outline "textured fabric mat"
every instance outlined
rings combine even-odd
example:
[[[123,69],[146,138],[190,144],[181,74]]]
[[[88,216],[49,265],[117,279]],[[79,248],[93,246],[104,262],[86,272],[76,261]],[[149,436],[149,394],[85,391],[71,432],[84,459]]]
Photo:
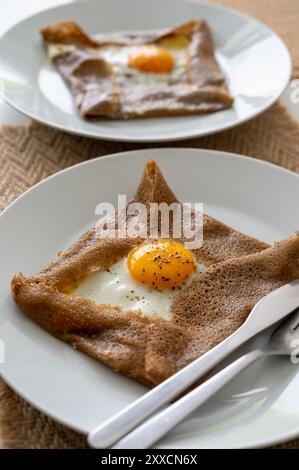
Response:
[[[28,126],[4,126],[0,128],[0,210],[2,210],[20,194],[37,182],[59,170],[89,158],[116,152],[148,147],[153,148],[153,159],[155,145],[144,145],[104,142],[73,136],[36,124]],[[217,149],[239,153],[270,162],[299,173],[299,125],[292,119],[281,105],[276,104],[261,116],[237,128],[213,136],[176,143],[171,143],[171,146]],[[85,447],[85,438],[67,429],[36,410],[18,396],[0,380],[0,434],[2,446],[10,448],[74,448]],[[299,0],[219,0],[218,3],[231,6],[259,18],[279,33],[287,43],[292,55],[294,76],[299,72],[299,49],[297,40],[299,15]],[[299,448],[299,439],[282,445],[287,448]],[[157,143],[156,147],[164,146]]]

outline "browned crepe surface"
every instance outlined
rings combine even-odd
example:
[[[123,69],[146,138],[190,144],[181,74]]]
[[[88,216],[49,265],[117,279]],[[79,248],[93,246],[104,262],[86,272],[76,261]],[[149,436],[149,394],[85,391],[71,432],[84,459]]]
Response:
[[[70,88],[79,112],[85,117],[98,116],[121,119],[156,116],[196,114],[217,111],[231,106],[233,101],[225,86],[225,78],[215,58],[212,34],[207,23],[203,20],[196,20],[177,27],[151,32],[139,32],[104,34],[96,41],[88,37],[77,24],[70,22],[60,23],[46,27],[41,31],[45,45],[54,44],[74,45],[74,50],[56,56],[53,60],[59,71]],[[188,41],[187,79],[178,79],[174,83],[162,84],[155,86],[137,85],[130,81],[121,81],[121,74],[116,73],[112,68],[101,56],[101,47],[107,45],[127,46],[136,45],[153,44],[164,38],[178,36],[184,36]]]
[[[204,244],[195,254],[198,260],[209,266],[202,275],[174,297],[171,320],[142,316],[136,312],[122,312],[109,306],[97,305],[89,299],[67,294],[68,288],[86,275],[100,269],[105,269],[127,254],[141,240],[131,239],[110,239],[102,240],[95,236],[95,232],[92,228],[76,243],[36,275],[25,278],[21,273],[12,280],[12,290],[14,299],[24,312],[49,332],[80,350],[100,360],[112,368],[144,383],[155,384],[163,380],[223,340],[243,323],[255,303],[267,293],[290,280],[299,277],[299,239],[296,235],[271,247],[253,238],[240,233],[205,215],[204,222]],[[144,173],[134,199],[146,204],[152,202],[173,202],[176,198],[168,186],[155,162],[151,161],[145,167]]]

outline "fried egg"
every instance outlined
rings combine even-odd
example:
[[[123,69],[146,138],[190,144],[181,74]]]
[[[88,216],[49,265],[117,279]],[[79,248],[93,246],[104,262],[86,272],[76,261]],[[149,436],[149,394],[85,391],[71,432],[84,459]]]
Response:
[[[149,44],[130,46],[105,46],[101,48],[100,54],[111,66],[117,77],[120,84],[131,84],[143,86],[159,86],[167,84],[171,84],[187,80],[187,62],[188,40],[182,36],[175,37],[161,40],[153,44]]]
[[[127,257],[120,260],[105,271],[98,271],[90,275],[73,290],[72,295],[80,295],[93,301],[97,304],[103,304],[115,307],[121,311],[133,310],[145,315],[158,315],[167,319],[171,316],[170,309],[173,298],[180,290],[185,288],[193,279],[204,271],[205,266],[197,262],[193,254],[181,244],[172,240],[158,240],[140,244],[129,253]]]

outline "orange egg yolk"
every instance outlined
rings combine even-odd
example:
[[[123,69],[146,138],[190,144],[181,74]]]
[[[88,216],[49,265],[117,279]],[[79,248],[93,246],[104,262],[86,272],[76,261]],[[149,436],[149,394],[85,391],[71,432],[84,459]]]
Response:
[[[159,240],[148,243],[144,243],[132,250],[128,257],[127,262],[129,271],[134,279],[146,285],[152,289],[159,290],[174,289],[186,281],[196,270],[197,264],[193,254],[181,244],[172,240]]]
[[[174,61],[173,57],[167,49],[154,45],[144,45],[146,46],[137,47],[132,51],[129,57],[129,66],[130,66],[142,72],[161,73],[168,73],[172,71],[174,65]]]

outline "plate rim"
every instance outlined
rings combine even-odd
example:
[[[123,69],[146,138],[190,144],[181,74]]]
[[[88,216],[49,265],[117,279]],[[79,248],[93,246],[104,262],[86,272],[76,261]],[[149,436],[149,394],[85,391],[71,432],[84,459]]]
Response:
[[[128,155],[133,155],[137,159],[139,153],[148,153],[150,158],[153,149],[146,148],[114,153],[97,157],[77,163],[61,170],[45,178],[26,190],[25,192],[20,195],[4,209],[0,215],[0,226],[3,221],[5,214],[14,208],[22,198],[26,197],[29,192],[36,191],[41,186],[48,183],[50,180],[62,175],[76,168],[94,164],[99,161],[117,158],[124,158]],[[183,153],[187,152],[191,154],[207,154],[211,157],[218,158],[229,158],[236,161],[244,161],[250,164],[266,167],[276,171],[282,172],[287,175],[299,180],[299,174],[275,164],[248,156],[226,151],[198,148],[185,148],[183,147],[179,149]],[[20,391],[11,383],[10,379],[6,377],[6,373],[4,373],[0,364],[0,376],[12,389],[16,393],[36,409],[48,416],[57,422],[84,435],[87,435],[81,428],[75,425],[70,425],[70,423],[62,418],[56,416],[42,406],[38,405],[25,393]],[[298,437],[299,433],[299,422],[298,427],[292,430],[288,433],[283,433],[274,438],[262,439],[253,444],[235,446],[234,448],[259,448],[285,442],[293,438]],[[177,152],[178,147],[162,147],[153,150],[164,153],[167,153],[176,150]],[[185,447],[188,448],[201,448],[199,447]],[[161,448],[158,444],[155,448]]]
[[[55,119],[50,120],[38,117],[38,114],[29,111],[17,104],[3,92],[3,98],[6,103],[15,110],[28,117],[42,124],[69,134],[92,138],[98,140],[102,140],[114,142],[130,142],[141,143],[156,142],[154,143],[181,141],[212,135],[231,129],[247,122],[257,117],[271,107],[282,95],[291,79],[292,69],[292,61],[289,50],[281,37],[267,25],[261,21],[247,14],[230,7],[210,3],[204,0],[174,0],[179,3],[186,2],[196,5],[203,5],[213,10],[223,11],[227,11],[242,18],[259,25],[264,28],[279,41],[285,53],[288,64],[288,68],[285,72],[285,79],[280,91],[277,91],[269,101],[250,115],[240,119],[235,123],[224,124],[215,129],[197,131],[196,129],[192,131],[180,133],[166,137],[156,135],[155,137],[130,137],[116,133],[116,135],[108,135],[104,132],[98,133],[95,131],[81,130],[68,127],[55,123]],[[7,34],[33,18],[47,13],[51,11],[58,10],[67,6],[72,7],[73,3],[66,2],[59,5],[42,10],[27,17],[13,25],[0,36],[0,44]],[[94,0],[88,0],[83,4],[94,3]]]

